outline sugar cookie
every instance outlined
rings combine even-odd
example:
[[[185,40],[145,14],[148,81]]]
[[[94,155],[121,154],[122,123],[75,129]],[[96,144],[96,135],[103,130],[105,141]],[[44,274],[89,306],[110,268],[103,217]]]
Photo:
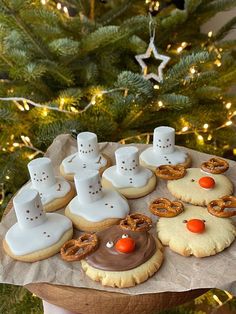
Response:
[[[163,165],[182,165],[187,168],[191,165],[191,157],[185,152],[179,148],[175,147],[175,129],[171,128],[172,127],[161,126],[154,129],[153,146],[146,149],[140,155],[140,164],[145,167],[155,172],[156,167]]]
[[[24,190],[13,199],[13,203],[17,218],[17,222],[7,231],[3,244],[4,249],[8,255],[17,260],[28,262],[33,262],[48,258],[49,257],[54,255],[59,252],[62,245],[68,240],[72,238],[73,230],[71,221],[66,217],[62,215],[54,213],[45,213],[38,193],[36,190],[31,189],[27,190]]]
[[[148,232],[151,226],[148,222],[146,225],[146,229],[141,229],[144,231],[138,231],[134,228],[132,232],[129,228],[122,229],[121,224],[111,227],[96,234],[96,237],[98,241],[98,246],[95,250],[89,241],[86,248],[84,241],[79,238],[77,242],[78,246],[73,247],[69,247],[68,255],[63,257],[67,260],[71,260],[71,252],[73,251],[75,255],[75,260],[80,260],[82,257],[81,263],[82,267],[85,272],[92,280],[101,282],[103,285],[122,288],[130,287],[145,281],[155,273],[161,266],[163,258],[162,247],[159,241]],[[139,214],[134,214],[134,224],[137,224],[138,229],[138,223],[144,224],[144,216],[149,220],[151,219],[141,214],[141,220],[139,221]],[[132,214],[125,219],[132,224]],[[62,253],[66,253],[64,249]]]
[[[167,186],[170,192],[177,198],[183,201],[196,205],[207,205],[209,202],[225,195],[231,195],[233,192],[233,185],[231,181],[224,175],[220,174],[212,174],[203,172],[200,168],[188,168],[184,177],[177,180],[168,181]]]
[[[86,169],[89,170],[98,170],[101,176],[105,169],[112,165],[111,159],[106,155],[99,152],[98,142],[97,139],[97,135],[93,133],[89,132],[83,132],[78,134],[77,139],[77,143],[78,149],[77,153],[71,155],[65,158],[62,162],[60,166],[60,171],[63,177],[64,177],[68,180],[73,181],[74,175],[77,174]]]
[[[98,170],[87,170],[74,177],[76,189],[78,194],[68,205],[65,211],[65,215],[71,219],[76,228],[83,231],[93,232],[101,230],[115,224],[129,213],[129,205],[125,198],[115,191],[102,188]]]
[[[219,218],[209,214],[206,208],[186,204],[184,212],[177,216],[172,218],[159,218],[157,225],[157,230],[158,236],[163,245],[167,245],[172,250],[182,255],[187,256],[193,255],[197,257],[204,257],[217,254],[229,246],[234,241],[236,234],[236,229],[231,219],[225,218]]]
[[[104,171],[102,178],[102,183],[103,187],[108,188],[112,188],[116,190],[123,195],[128,198],[138,198],[146,195],[153,191],[156,185],[156,178],[152,171],[143,167],[139,165],[138,154],[138,149],[133,146],[119,148],[115,151],[116,165],[109,168]]]
[[[26,189],[32,188],[38,191],[42,201],[43,207],[46,212],[51,212],[59,209],[67,205],[72,198],[73,198],[75,194],[75,190],[72,184],[66,181],[63,177],[59,176],[55,176],[53,169],[52,163],[50,159],[45,157],[32,160],[28,165],[28,168],[31,180],[31,181],[22,188],[19,193]]]

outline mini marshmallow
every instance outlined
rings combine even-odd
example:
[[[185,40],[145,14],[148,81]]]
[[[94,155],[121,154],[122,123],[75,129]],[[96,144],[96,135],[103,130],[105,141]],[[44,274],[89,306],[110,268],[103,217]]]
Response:
[[[18,223],[20,228],[23,229],[28,229],[36,227],[42,224],[47,220],[46,215],[44,211],[38,191],[37,191],[33,189],[27,189],[18,194],[17,195],[13,200],[13,203]]]
[[[170,127],[162,126],[154,129],[153,147],[154,151],[155,152],[161,155],[169,154],[174,152],[175,144],[175,129]]]
[[[83,170],[85,171],[81,171],[79,175],[75,175],[74,178],[77,193],[79,202],[85,204],[94,202],[102,198],[103,196],[101,181],[100,179],[99,172],[95,170]]]
[[[46,190],[50,187],[56,184],[56,180],[53,169],[52,163],[50,159],[46,157],[41,157],[43,158],[38,158],[31,161],[28,165],[28,169],[30,174],[32,185],[32,187],[40,192],[42,192]]]
[[[79,158],[86,161],[86,160],[91,159],[95,159],[99,157],[99,150],[97,136],[95,133],[87,132],[81,132],[83,133],[79,133],[77,137],[78,153]]]
[[[138,148],[137,148],[133,146],[128,146],[130,147],[124,147],[120,148],[115,151],[116,165],[116,171],[122,175],[129,176],[135,174],[139,172],[139,163],[138,152]]]

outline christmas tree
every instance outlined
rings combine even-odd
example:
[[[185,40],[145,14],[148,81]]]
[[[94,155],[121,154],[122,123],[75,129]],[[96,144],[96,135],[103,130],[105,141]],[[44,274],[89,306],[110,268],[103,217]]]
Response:
[[[236,4],[236,0],[185,0],[184,4],[178,1],[130,0],[73,0],[69,1],[37,0],[0,0],[0,172],[0,202],[3,209],[10,198],[28,178],[26,165],[31,159],[41,156],[56,136],[62,133],[70,133],[75,136],[78,132],[89,130],[96,133],[100,141],[140,142],[151,143],[153,129],[160,124],[176,127],[178,144],[217,155],[224,155],[236,147],[235,124],[236,110],[233,104],[235,96],[229,93],[229,89],[236,77],[235,56],[235,40],[223,40],[229,31],[235,26],[236,18],[232,19],[216,32],[213,30],[206,34],[201,33],[200,26],[218,12],[229,9]],[[144,59],[145,67],[136,56],[145,54],[151,40],[158,54],[169,58],[165,65],[157,58]],[[157,74],[151,79],[147,79],[150,73]]]

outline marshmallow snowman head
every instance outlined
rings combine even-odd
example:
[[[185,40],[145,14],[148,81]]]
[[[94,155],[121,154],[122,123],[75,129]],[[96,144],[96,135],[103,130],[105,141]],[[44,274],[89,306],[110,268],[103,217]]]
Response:
[[[79,158],[83,160],[93,159],[97,159],[99,155],[99,151],[98,144],[97,135],[93,133],[89,132],[81,132],[83,133],[79,133],[77,137],[78,153]]]
[[[175,142],[175,129],[170,127],[163,126],[155,128],[154,133],[153,144],[153,148],[155,152],[162,155],[169,154],[174,152]]]
[[[18,194],[13,200],[14,207],[16,214],[18,223],[20,228],[23,229],[28,229],[36,227],[40,225],[45,222],[47,218],[45,213],[43,210],[42,202],[41,201],[38,191],[31,189],[27,189]]]
[[[103,196],[101,181],[100,179],[99,172],[95,170],[84,170],[86,171],[81,171],[79,175],[75,175],[74,178],[76,189],[78,196],[78,198],[80,202],[85,204],[94,202],[102,198]]]
[[[135,146],[132,146],[128,147],[124,147],[120,148],[115,151],[116,165],[116,171],[121,174],[124,175],[129,176],[135,174],[139,172],[139,163],[138,152],[138,148],[134,147]]]
[[[32,185],[32,187],[40,192],[42,192],[46,190],[50,187],[56,184],[56,180],[53,169],[52,163],[50,159],[45,157],[41,157],[43,158],[38,158],[31,161],[28,165],[28,169],[30,174]]]

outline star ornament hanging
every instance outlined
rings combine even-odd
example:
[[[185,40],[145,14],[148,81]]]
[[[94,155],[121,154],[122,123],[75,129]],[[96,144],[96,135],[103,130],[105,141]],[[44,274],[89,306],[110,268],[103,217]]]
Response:
[[[151,39],[148,47],[146,52],[144,54],[136,55],[135,57],[142,69],[143,77],[148,80],[151,79],[152,79],[160,83],[163,81],[163,70],[170,59],[170,57],[163,55],[159,54],[156,48],[154,43],[154,39]],[[156,60],[160,60],[162,61],[158,67],[158,72],[157,74],[153,73],[148,73],[148,67],[144,61],[142,60],[145,59],[150,59],[152,52]]]

